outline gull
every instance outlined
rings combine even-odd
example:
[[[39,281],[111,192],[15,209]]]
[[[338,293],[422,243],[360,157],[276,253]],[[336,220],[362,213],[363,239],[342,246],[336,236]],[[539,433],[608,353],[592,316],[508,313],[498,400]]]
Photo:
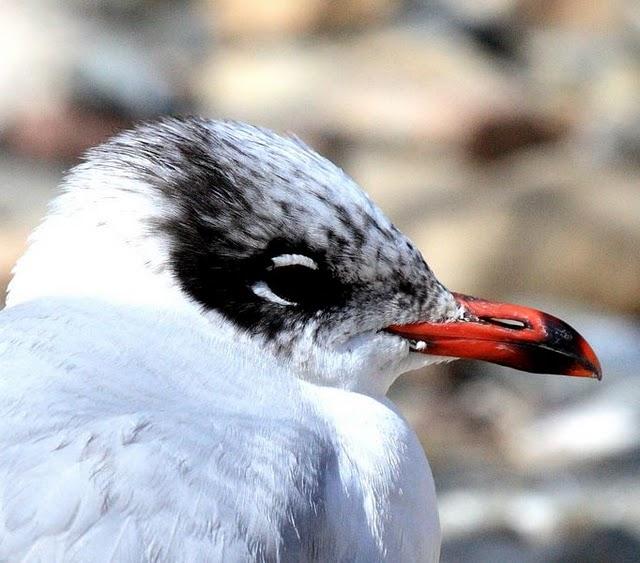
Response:
[[[367,561],[438,561],[441,540],[433,476],[416,435],[385,393],[399,374],[451,358],[476,358],[530,371],[599,378],[598,359],[584,339],[564,322],[533,309],[486,301],[450,292],[438,281],[415,246],[380,211],[351,178],[297,139],[238,122],[188,118],[167,118],[121,133],[91,152],[69,175],[14,271],[0,325],[0,561]]]

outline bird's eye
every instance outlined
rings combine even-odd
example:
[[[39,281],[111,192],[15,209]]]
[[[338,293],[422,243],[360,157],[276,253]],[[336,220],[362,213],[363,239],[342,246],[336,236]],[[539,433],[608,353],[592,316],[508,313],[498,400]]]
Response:
[[[263,275],[262,279],[251,287],[255,294],[272,302],[282,305],[295,305],[308,304],[318,300],[318,296],[322,294],[322,276],[315,261],[305,255],[291,254],[285,254],[273,258]]]

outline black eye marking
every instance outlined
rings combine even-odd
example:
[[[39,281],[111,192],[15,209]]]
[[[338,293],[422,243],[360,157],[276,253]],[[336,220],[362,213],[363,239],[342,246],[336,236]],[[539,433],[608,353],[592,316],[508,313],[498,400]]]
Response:
[[[258,280],[252,287],[253,292],[260,297],[278,305],[287,306],[294,306],[304,309],[317,309],[334,301],[336,297],[336,283],[327,272],[318,265],[316,261],[303,254],[284,254],[273,257]]]
[[[262,275],[260,281],[253,286],[254,293],[259,296],[281,305],[307,305],[316,301],[319,288],[319,282],[322,277],[317,264],[314,260],[303,254],[282,254],[272,258]]]
[[[265,272],[264,282],[272,292],[286,302],[296,305],[307,305],[317,301],[317,296],[320,289],[320,276],[317,271],[302,265],[291,265],[270,269]]]

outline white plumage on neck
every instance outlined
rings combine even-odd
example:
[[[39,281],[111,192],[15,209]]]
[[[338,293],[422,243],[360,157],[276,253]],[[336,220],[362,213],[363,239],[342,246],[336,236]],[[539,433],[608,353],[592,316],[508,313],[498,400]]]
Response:
[[[246,349],[213,332],[202,317],[144,307],[113,306],[90,299],[45,299],[14,306],[0,316],[0,359],[4,372],[0,384],[0,490],[0,559],[43,558],[49,561],[101,561],[105,554],[120,562],[201,560],[221,561],[304,560],[313,552],[322,561],[437,561],[440,539],[434,487],[428,465],[416,436],[391,404],[349,391],[305,383],[265,356],[249,344]],[[36,418],[22,416],[21,412],[39,413]]]
[[[148,220],[170,211],[161,207],[169,205],[153,195],[151,188],[141,181],[116,172],[108,175],[85,164],[77,169],[64,188],[64,192],[51,204],[49,214],[31,236],[29,249],[15,266],[7,297],[8,306],[36,298],[61,296],[94,297],[125,304],[154,304],[169,307],[184,307],[187,303],[170,270],[166,268],[168,257],[167,241],[162,238],[145,233],[145,225]]]

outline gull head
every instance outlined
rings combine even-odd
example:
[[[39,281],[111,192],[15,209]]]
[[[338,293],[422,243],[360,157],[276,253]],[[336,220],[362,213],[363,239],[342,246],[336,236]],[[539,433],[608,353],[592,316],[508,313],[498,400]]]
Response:
[[[386,217],[349,176],[297,139],[238,122],[174,117],[139,126],[90,151],[83,162],[69,173],[43,224],[34,233],[29,250],[15,268],[8,298],[9,306],[38,297],[58,296],[87,297],[116,303],[195,312],[231,346],[241,346],[270,357],[302,380],[381,395],[400,373],[449,358],[474,357],[532,371],[578,375],[600,374],[596,357],[583,339],[562,321],[531,309],[479,300],[452,293],[438,281],[415,246]]]

